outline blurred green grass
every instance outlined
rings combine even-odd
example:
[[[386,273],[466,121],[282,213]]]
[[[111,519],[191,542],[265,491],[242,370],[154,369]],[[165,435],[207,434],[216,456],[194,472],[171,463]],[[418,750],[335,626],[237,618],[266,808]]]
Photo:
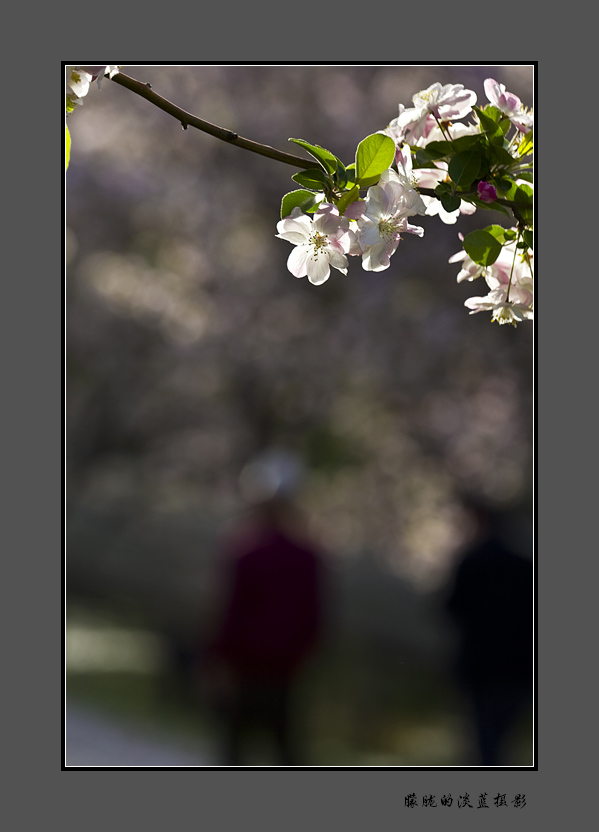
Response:
[[[303,704],[302,723],[310,765],[330,767],[413,766],[456,766],[473,765],[468,758],[466,728],[460,700],[451,679],[443,672],[420,666],[408,656],[397,657],[391,646],[352,639],[341,644],[330,643],[309,667],[300,684],[299,697]],[[189,677],[178,675],[162,663],[133,673],[123,669],[105,670],[70,666],[67,660],[65,683],[67,699],[127,721],[144,730],[208,753],[215,749],[218,736],[216,716]],[[98,632],[143,632],[137,623],[110,612],[99,617],[74,615],[67,622],[67,635],[75,627],[96,625]],[[531,716],[527,715],[518,727],[509,749],[509,766],[533,766],[533,753]],[[268,750],[261,751],[259,737],[255,752],[267,760]]]

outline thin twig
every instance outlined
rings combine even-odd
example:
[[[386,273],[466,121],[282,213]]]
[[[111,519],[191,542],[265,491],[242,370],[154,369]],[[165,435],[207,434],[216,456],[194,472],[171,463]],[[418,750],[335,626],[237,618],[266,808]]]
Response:
[[[113,76],[111,80],[139,95],[179,121],[184,129],[190,126],[194,127],[219,139],[275,160],[303,169],[318,167],[318,163],[314,160],[308,160],[303,158],[239,136],[235,131],[220,127],[197,117],[180,108],[157,93],[148,85],[134,79],[121,72]]]

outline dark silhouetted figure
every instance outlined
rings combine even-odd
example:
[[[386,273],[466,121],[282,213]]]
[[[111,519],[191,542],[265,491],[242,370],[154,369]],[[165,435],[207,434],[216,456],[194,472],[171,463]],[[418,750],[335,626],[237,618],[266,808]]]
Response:
[[[503,766],[505,746],[522,712],[532,701],[533,659],[533,559],[515,552],[506,541],[504,519],[502,515],[482,505],[470,504],[470,508],[478,525],[479,534],[457,567],[452,588],[447,600],[447,610],[455,622],[458,633],[457,677],[469,706],[478,748],[479,766]]]
[[[304,766],[299,740],[295,733],[295,688],[300,671],[317,644],[322,626],[322,558],[317,548],[305,538],[293,505],[283,493],[256,504],[249,520],[224,546],[228,575],[228,592],[222,620],[210,649],[214,672],[221,681],[220,706],[225,731],[224,766],[247,765],[242,762],[247,740],[253,733],[260,732],[273,743],[279,766]]]

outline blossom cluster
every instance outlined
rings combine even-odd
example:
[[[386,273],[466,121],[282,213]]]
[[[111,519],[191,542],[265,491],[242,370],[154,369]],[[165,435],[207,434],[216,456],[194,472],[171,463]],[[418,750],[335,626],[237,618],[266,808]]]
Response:
[[[74,110],[76,106],[83,103],[83,99],[88,93],[91,85],[96,79],[100,89],[102,79],[106,74],[110,79],[119,72],[120,67],[115,65],[80,66],[68,65],[66,69],[66,112],[67,116]]]
[[[386,169],[376,185],[369,188],[366,200],[352,202],[342,216],[332,203],[321,203],[312,220],[297,207],[277,224],[278,236],[296,245],[288,259],[288,269],[297,277],[308,276],[310,283],[321,284],[330,277],[330,266],[347,275],[348,266],[347,255],[360,255],[365,271],[380,271],[389,268],[391,255],[395,252],[401,239],[401,233],[424,234],[423,228],[409,224],[408,217],[425,213],[426,208],[415,188],[406,185],[398,173],[392,169]]]
[[[330,160],[336,158],[328,151],[303,143],[328,172],[329,184],[312,202],[283,211],[275,235],[295,245],[288,259],[288,269],[297,277],[307,276],[310,283],[321,284],[329,278],[331,267],[347,275],[349,256],[360,256],[364,270],[377,272],[387,269],[404,233],[423,237],[424,228],[408,223],[413,215],[437,216],[446,224],[455,224],[461,214],[472,214],[479,208],[499,208],[498,193],[512,195],[511,189],[525,186],[524,197],[532,203],[532,163],[524,158],[532,151],[523,148],[526,134],[533,129],[533,117],[517,97],[491,78],[483,82],[488,104],[484,109],[476,106],[477,94],[460,84],[435,84],[413,96],[413,107],[399,106],[399,114],[380,134],[393,140],[389,162],[372,185],[373,177],[359,176],[359,159],[356,155],[355,176],[342,188],[334,189],[337,181],[331,173]],[[449,260],[463,264],[457,281],[483,276],[488,286],[488,294],[465,301],[472,314],[487,309],[498,323],[513,323],[533,318],[532,223],[518,215],[519,228],[508,231],[490,256],[486,253],[472,259],[465,248]],[[475,165],[476,170],[465,172],[468,165]],[[531,230],[524,243],[523,230]],[[507,135],[511,128],[515,128],[511,139]],[[472,115],[469,125],[462,120]],[[430,192],[421,195],[420,187]]]
[[[493,320],[501,324],[509,323],[514,325],[519,322],[533,319],[533,253],[530,249],[526,251],[518,248],[515,241],[505,244],[494,263],[486,267],[475,264],[463,249],[449,259],[450,263],[461,262],[461,269],[457,277],[457,282],[470,281],[482,276],[487,284],[488,292],[485,296],[468,298],[464,305],[471,310],[470,315],[482,311],[491,311]]]

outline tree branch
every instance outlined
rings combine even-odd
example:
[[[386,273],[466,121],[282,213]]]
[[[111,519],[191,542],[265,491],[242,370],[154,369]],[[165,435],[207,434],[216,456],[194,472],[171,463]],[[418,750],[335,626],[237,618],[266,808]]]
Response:
[[[318,163],[239,136],[236,132],[213,124],[197,117],[187,112],[153,91],[150,84],[140,82],[119,71],[111,80],[144,98],[179,121],[185,130],[189,126],[194,127],[219,139],[280,162],[302,169],[319,168]],[[516,203],[503,199],[496,199],[498,203],[510,209],[519,224],[525,225]],[[432,197],[439,198],[432,189],[418,188],[420,194]]]
[[[232,130],[220,127],[197,117],[187,112],[153,91],[150,85],[138,81],[121,72],[112,77],[112,81],[126,88],[149,101],[156,106],[179,121],[185,130],[189,126],[194,127],[219,139],[275,160],[303,169],[319,167],[317,162],[300,157],[242,137]]]

